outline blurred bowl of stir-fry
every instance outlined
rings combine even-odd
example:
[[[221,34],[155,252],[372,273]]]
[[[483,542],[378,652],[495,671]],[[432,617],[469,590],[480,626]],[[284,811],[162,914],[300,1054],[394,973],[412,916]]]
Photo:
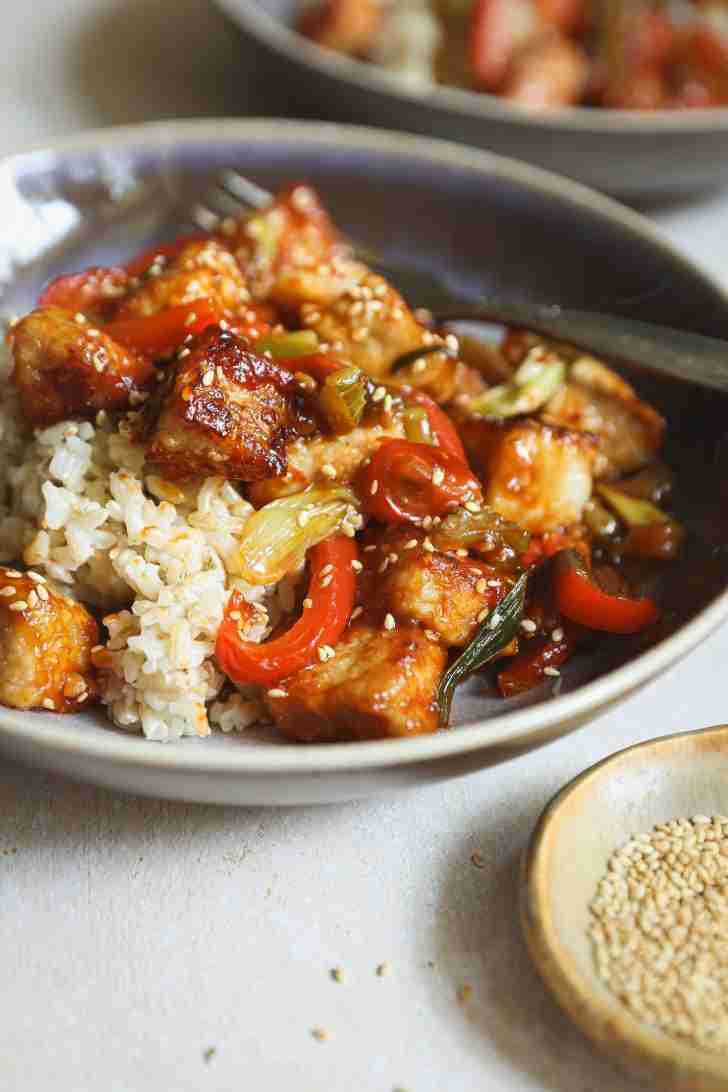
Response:
[[[531,162],[621,196],[640,197],[694,192],[720,185],[728,176],[728,7],[723,0],[216,0],[254,46],[255,64],[264,63],[288,113],[295,87],[296,105],[328,117],[398,128],[460,141]]]
[[[473,306],[485,295],[612,312],[727,337],[728,301],[720,289],[669,247],[644,220],[603,197],[531,167],[454,145],[378,131],[303,123],[215,121],[160,124],[81,137],[0,163],[6,229],[0,252],[3,312],[13,316],[3,352],[0,559],[0,748],[18,757],[118,788],[205,801],[275,803],[345,799],[472,771],[533,748],[585,723],[691,651],[728,613],[725,399],[711,391],[637,371],[525,332],[479,323],[442,327],[434,314],[446,296]],[[233,208],[202,231],[189,223],[231,169],[269,191],[259,208]]]

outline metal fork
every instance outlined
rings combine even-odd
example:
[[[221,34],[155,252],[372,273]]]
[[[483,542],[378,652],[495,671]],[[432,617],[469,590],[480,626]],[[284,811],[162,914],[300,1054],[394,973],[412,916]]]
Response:
[[[531,330],[546,336],[569,342],[584,350],[665,376],[728,393],[728,341],[624,317],[564,308],[557,304],[537,303],[489,296],[474,304],[456,297],[440,277],[417,269],[387,262],[352,240],[354,252],[390,281],[413,305],[426,306],[438,327],[459,322],[494,322]],[[270,193],[236,171],[228,169],[220,173],[216,184],[191,212],[194,223],[206,231],[215,230],[224,218],[264,208],[273,198]]]

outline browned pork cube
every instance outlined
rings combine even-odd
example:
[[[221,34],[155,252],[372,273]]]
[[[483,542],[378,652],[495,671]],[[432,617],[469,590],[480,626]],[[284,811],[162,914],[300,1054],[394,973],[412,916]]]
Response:
[[[367,53],[372,46],[382,18],[382,7],[378,0],[322,0],[314,8],[305,12],[299,23],[300,32],[325,47],[348,54],[359,55]]]
[[[19,709],[43,709],[63,713],[78,711],[96,697],[97,692],[90,652],[100,639],[97,623],[82,605],[54,591],[40,576],[2,567],[0,571],[0,703]]]
[[[428,639],[421,627],[410,625],[391,630],[356,624],[344,634],[329,660],[306,668],[282,683],[268,698],[272,714],[283,735],[302,742],[326,742],[412,736],[435,731],[438,725],[436,693],[448,656],[442,647]]]
[[[298,420],[296,409],[296,382],[293,375],[266,358],[259,357],[250,351],[245,341],[218,327],[210,327],[197,337],[169,369],[169,376],[164,387],[147,407],[149,460],[162,468],[167,478],[178,479],[201,474],[213,474],[248,482],[256,481],[284,473],[286,468],[286,442],[295,434]]]
[[[259,297],[267,296],[276,281],[302,269],[324,273],[324,267],[345,249],[337,230],[321,203],[315,190],[303,184],[293,184],[282,189],[268,206],[231,228],[229,243],[255,295]]]
[[[34,426],[45,427],[66,419],[76,417],[93,418],[99,410],[125,410],[153,383],[155,371],[151,363],[116,342],[96,328],[77,322],[71,312],[52,306],[34,310],[12,328],[9,339],[14,361],[13,381],[19,390],[23,415]]]
[[[376,544],[377,549],[364,552],[365,566],[362,576],[362,602],[375,604],[380,617],[388,611],[400,622],[415,622],[425,627],[428,636],[433,637],[449,647],[465,647],[477,630],[482,612],[493,608],[506,589],[495,577],[494,570],[481,561],[426,547],[424,533],[411,529],[395,528],[367,534],[368,545]]]
[[[139,287],[126,298],[119,311],[119,317],[147,316],[168,308],[185,305],[201,298],[208,298],[218,310],[220,318],[236,316],[245,308],[250,296],[240,267],[229,249],[214,240],[201,240],[188,243],[177,257],[166,263],[162,263],[160,272],[146,276]]]

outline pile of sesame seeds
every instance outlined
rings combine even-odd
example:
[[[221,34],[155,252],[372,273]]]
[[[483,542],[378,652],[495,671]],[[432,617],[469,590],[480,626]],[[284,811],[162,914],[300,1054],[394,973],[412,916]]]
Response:
[[[590,907],[592,920],[589,931],[598,972],[605,984],[636,1017],[668,1034],[709,1052],[728,1051],[728,817],[697,815],[690,819],[677,819],[656,825],[652,832],[634,837],[613,854]]]

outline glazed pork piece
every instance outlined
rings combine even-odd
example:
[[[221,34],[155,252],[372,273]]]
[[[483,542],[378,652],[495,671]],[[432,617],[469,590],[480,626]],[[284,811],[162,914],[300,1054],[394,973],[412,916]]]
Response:
[[[165,309],[187,304],[206,297],[213,305],[221,318],[234,318],[245,312],[250,296],[245,280],[238,264],[229,249],[213,239],[189,242],[176,257],[169,261],[162,258],[156,273],[153,268],[121,303],[117,318],[148,316]]]
[[[286,443],[296,432],[300,422],[296,406],[297,385],[293,375],[268,359],[255,355],[244,340],[218,327],[210,327],[178,354],[177,360],[169,366],[167,380],[145,409],[149,461],[159,467],[169,479],[180,479],[200,474],[211,474],[251,482],[283,474],[286,468]]]
[[[291,739],[304,742],[327,742],[413,736],[435,731],[438,725],[436,692],[447,661],[446,651],[428,638],[419,626],[409,625],[388,630],[357,623],[346,631],[337,645],[332,658],[304,669],[283,682],[268,698],[269,708],[282,734]]]
[[[98,626],[84,606],[56,592],[38,574],[22,574],[16,570],[0,567],[0,703],[19,709],[43,709],[64,713],[76,711],[97,696],[92,663],[92,650],[99,640]]]
[[[532,418],[518,418],[511,421],[472,419],[461,423],[460,432],[473,469],[483,482],[485,502],[503,517],[536,534],[552,531],[580,521],[584,508],[592,493],[593,476],[600,465],[601,458],[596,440],[588,434],[548,425]]]
[[[31,312],[10,330],[9,340],[14,362],[13,381],[19,391],[22,411],[26,419],[35,427],[45,427],[70,418],[92,418],[101,410],[124,410],[142,398],[154,382],[155,370],[150,362],[116,342],[101,330],[76,320],[72,313],[56,306],[47,306]]]
[[[385,612],[390,612],[398,622],[414,622],[424,627],[429,638],[438,640],[447,647],[462,648],[468,644],[483,619],[483,612],[493,608],[505,590],[504,582],[496,580],[494,570],[481,561],[434,549],[424,533],[415,529],[390,528],[366,533],[367,546],[376,545],[375,550],[365,550],[361,600],[370,606],[368,614],[375,614],[379,621]]]
[[[638,398],[633,388],[615,372],[591,357],[580,357],[571,366],[568,383],[546,404],[541,416],[546,422],[591,434],[598,439],[600,449],[606,460],[603,472],[610,475],[633,472],[654,459],[662,444],[665,428],[664,418],[648,404]]]

